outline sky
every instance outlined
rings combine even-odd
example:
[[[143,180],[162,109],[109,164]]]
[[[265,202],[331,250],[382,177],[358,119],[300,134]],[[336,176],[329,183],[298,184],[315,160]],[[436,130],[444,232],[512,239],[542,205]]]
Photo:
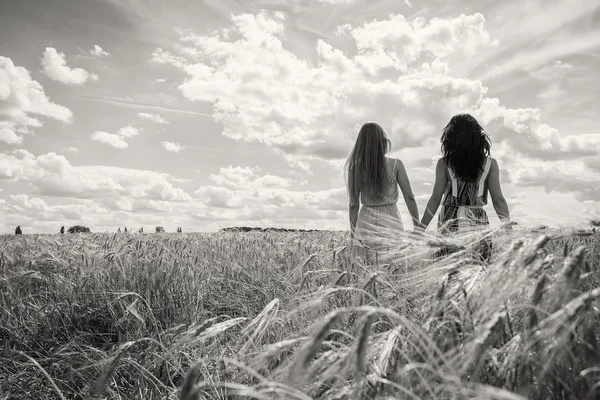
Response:
[[[213,231],[234,225],[310,229],[349,229],[348,204],[342,168],[363,122],[379,121],[393,142],[392,156],[403,160],[422,213],[431,192],[442,130],[454,113],[468,112],[477,118],[493,141],[492,154],[501,167],[501,184],[514,221],[523,226],[574,227],[600,216],[600,3],[591,0],[519,0],[498,1],[387,0],[169,0],[54,0],[51,6],[37,0],[0,0],[0,189],[0,233],[11,233],[20,224],[24,233],[53,233],[76,224],[89,226],[93,232],[116,231],[117,227],[150,231],[161,225],[168,231]],[[407,229],[413,229],[402,197],[398,204]],[[486,208],[493,226],[499,223],[491,204]]]

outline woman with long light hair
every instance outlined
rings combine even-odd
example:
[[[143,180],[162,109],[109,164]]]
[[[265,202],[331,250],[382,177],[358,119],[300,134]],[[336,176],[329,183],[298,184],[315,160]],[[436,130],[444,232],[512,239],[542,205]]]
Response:
[[[403,223],[397,205],[399,197],[398,185],[402,193],[413,222],[414,228],[419,225],[418,207],[403,163],[398,159],[385,156],[391,149],[391,142],[384,130],[380,125],[374,122],[367,122],[361,127],[353,149],[346,163],[347,187],[349,198],[349,205],[350,223],[353,240],[353,255],[359,255],[366,259],[375,254],[385,252],[393,241],[403,229]]]

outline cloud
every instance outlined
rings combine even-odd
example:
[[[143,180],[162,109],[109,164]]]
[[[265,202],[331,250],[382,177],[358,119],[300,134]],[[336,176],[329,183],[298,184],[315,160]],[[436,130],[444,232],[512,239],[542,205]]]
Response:
[[[107,96],[73,96],[78,99],[87,100],[131,108],[144,109],[150,109],[168,112],[173,112],[179,114],[203,116],[204,117],[211,117],[211,114],[208,114],[196,111],[162,106],[156,106],[151,104],[138,102],[134,102],[130,97],[122,98]]]
[[[92,134],[92,139],[103,143],[108,144],[115,148],[124,149],[129,147],[128,143],[118,134],[113,134],[102,131],[97,131]]]
[[[353,58],[319,39],[316,44],[318,60],[314,65],[285,49],[281,41],[284,31],[283,21],[262,11],[258,15],[244,14],[231,17],[233,28],[225,28],[205,37],[182,32],[181,41],[192,46],[178,55],[157,47],[152,56],[154,62],[173,65],[189,75],[178,88],[189,100],[213,103],[213,119],[224,126],[223,135],[239,140],[263,142],[296,159],[313,156],[326,159],[340,159],[346,157],[361,123],[372,118],[375,108],[393,140],[401,146],[419,146],[433,138],[436,129],[457,110],[474,107],[486,92],[480,82],[446,76],[448,66],[439,59],[455,52],[469,54],[480,47],[493,44],[483,26],[484,18],[479,14],[447,20],[435,19],[426,24],[424,20],[407,21],[401,15],[380,24],[373,22],[358,28],[344,26],[339,33],[353,37],[360,50]],[[397,73],[413,67],[407,74],[393,80],[374,75],[383,69],[375,66],[386,65]],[[405,30],[409,40],[405,43],[399,40],[398,26]],[[430,61],[425,63],[416,61],[421,55]],[[368,61],[378,57],[383,58],[372,65]],[[382,41],[370,39],[374,35]]]
[[[11,127],[10,125],[3,121],[0,121],[0,141],[4,141],[5,143],[12,144],[21,144],[23,141],[23,137],[18,135]]]
[[[329,5],[348,5],[356,2],[358,0],[316,0],[320,3],[326,4]]]
[[[246,166],[230,166],[226,168],[221,168],[219,174],[210,175],[210,179],[219,186],[208,185],[201,187],[193,193],[207,206],[213,208],[205,210],[195,217],[202,219],[212,219],[221,216],[225,219],[259,220],[267,218],[282,220],[287,218],[306,219],[316,218],[339,219],[341,215],[347,208],[347,200],[345,188],[341,188],[319,191],[304,191],[290,190],[294,183],[291,179],[269,174],[260,174],[260,169]]]
[[[211,174],[210,179],[217,184],[235,189],[245,187],[251,187],[257,190],[273,188],[280,188],[289,187],[291,184],[291,180],[268,174],[259,177],[260,168],[251,168],[247,166],[242,167],[240,166],[234,167],[230,165],[229,167],[220,169],[219,175]]]
[[[566,74],[576,69],[572,64],[566,63],[560,60],[554,60],[554,62],[537,69],[535,69],[530,72],[533,77],[540,80],[549,81],[562,78]]]
[[[100,215],[108,211],[88,202],[81,204],[58,205],[50,206],[42,199],[37,197],[29,197],[27,194],[9,195],[10,202],[0,203],[0,210],[6,214],[4,223],[8,225],[14,225],[31,226],[37,224],[52,225],[52,231],[57,232],[61,226],[68,225],[68,222],[75,223],[88,219],[92,215]]]
[[[510,182],[518,186],[525,187],[540,187],[549,193],[572,193],[578,201],[600,201],[600,175],[588,169],[584,162],[571,160],[567,162],[563,161],[555,161],[551,163],[528,159],[519,159],[520,166],[513,168],[510,172]]]
[[[546,124],[540,123],[541,113],[538,108],[512,109],[502,106],[497,98],[484,98],[478,109],[473,111],[473,115],[495,132],[496,141],[505,142],[513,148],[525,155],[544,160],[574,159],[586,156],[600,155],[600,134],[561,135],[558,130]]]
[[[140,118],[146,119],[156,123],[163,124],[168,124],[169,122],[164,119],[161,115],[157,114],[141,112],[137,114]]]
[[[348,34],[354,38],[358,49],[358,54],[355,59],[359,64],[374,74],[383,68],[392,67],[400,71],[406,71],[410,65],[419,59],[422,55],[437,58],[443,58],[456,53],[462,53],[466,56],[473,56],[479,48],[497,45],[497,41],[490,40],[490,36],[485,27],[485,19],[481,13],[467,16],[463,14],[454,18],[434,18],[427,22],[422,18],[416,18],[411,21],[407,20],[403,15],[391,15],[388,20],[376,20],[359,27],[348,25],[341,26],[338,30],[338,35]]]
[[[590,157],[586,159],[585,158],[584,162],[587,167],[599,173],[600,173],[600,157]],[[595,135],[600,136],[600,133]]]
[[[130,125],[120,128],[117,134],[123,137],[130,138],[136,136],[138,136],[140,132],[139,131],[138,129]]]
[[[186,148],[178,143],[175,143],[166,141],[162,141],[164,142],[161,142],[162,147],[166,149],[168,151],[177,153]]]
[[[71,68],[67,65],[64,53],[60,53],[55,49],[51,47],[47,47],[42,58],[41,63],[43,69],[43,73],[51,79],[68,85],[72,84],[81,85],[89,80],[94,81],[98,80],[98,76],[81,68]]]
[[[110,53],[107,52],[103,50],[100,46],[96,45],[94,45],[94,49],[90,50],[90,54],[93,56],[98,57],[105,57],[110,56]]]
[[[128,125],[119,129],[116,134],[114,134],[102,131],[97,131],[92,135],[92,139],[104,143],[111,145],[113,147],[120,149],[124,149],[129,147],[129,145],[124,138],[130,138],[136,136],[140,133],[138,129],[130,125]]]
[[[155,80],[157,81],[155,82],[161,83],[165,83],[167,80],[167,78],[159,78]]]
[[[38,156],[21,149],[8,154],[0,152],[0,181],[13,182],[22,182],[31,184],[38,195],[82,199],[94,199],[102,201],[106,207],[114,205],[116,201],[134,201],[138,204],[146,204],[150,201],[177,202],[189,202],[192,198],[183,189],[177,188],[169,181],[172,177],[168,174],[151,171],[105,166],[74,166],[63,156],[53,152]]]
[[[48,211],[50,207],[41,199],[37,198],[30,198],[26,195],[22,194],[20,195],[10,195],[9,197],[16,206],[21,209],[15,211]]]
[[[33,134],[33,128],[39,128],[43,126],[43,122],[35,117],[42,116],[68,123],[72,122],[73,114],[68,108],[51,102],[45,93],[41,84],[32,79],[28,70],[19,66],[15,66],[10,58],[0,57],[0,140],[9,144],[22,144],[24,134]]]
[[[79,151],[79,149],[75,147],[69,147],[65,149],[65,151],[73,153],[75,153]]]
[[[481,81],[451,76],[449,62],[456,58],[471,57],[480,50],[498,45],[485,28],[485,18],[479,13],[452,18],[412,19],[399,15],[354,26],[348,24],[338,27],[338,35],[353,39],[356,45],[355,54],[337,49],[323,40],[316,41],[316,62],[300,58],[283,47],[282,38],[285,31],[284,20],[264,11],[255,15],[245,14],[231,16],[231,26],[206,35],[179,32],[183,46],[177,46],[178,55],[159,48],[153,52],[152,61],[175,66],[188,76],[178,87],[186,99],[213,104],[213,120],[223,126],[222,134],[237,140],[260,142],[272,146],[294,167],[307,171],[315,159],[340,160],[346,158],[361,124],[376,117],[393,141],[396,149],[438,146],[440,132],[453,114],[468,111],[477,117],[493,136],[494,142],[510,148],[506,152],[549,161],[598,155],[598,135],[565,135],[542,121],[539,108],[511,108],[501,104],[499,99],[486,97],[487,89]],[[573,67],[557,60],[547,68],[569,72]]]

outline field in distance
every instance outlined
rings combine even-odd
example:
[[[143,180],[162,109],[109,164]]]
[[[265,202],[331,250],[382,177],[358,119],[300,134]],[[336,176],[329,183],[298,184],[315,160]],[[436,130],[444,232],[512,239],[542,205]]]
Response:
[[[193,233],[133,234],[0,235],[0,399],[226,399],[235,394],[246,398],[283,399],[468,398],[527,399],[597,398],[600,394],[599,308],[600,288],[600,234],[591,231],[537,232],[529,231],[491,232],[495,253],[492,264],[485,266],[471,258],[472,236],[451,241],[406,233],[393,239],[389,253],[370,264],[351,262],[346,232],[241,231],[237,229],[208,234]],[[448,258],[434,258],[435,251],[445,247],[455,250]]]

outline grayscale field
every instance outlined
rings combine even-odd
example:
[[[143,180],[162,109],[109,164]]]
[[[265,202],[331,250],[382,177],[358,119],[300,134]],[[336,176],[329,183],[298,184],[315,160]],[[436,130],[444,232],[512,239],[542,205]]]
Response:
[[[240,398],[281,399],[469,398],[522,399],[593,398],[598,395],[598,344],[600,281],[600,238],[599,233],[558,231],[536,232],[520,230],[509,233],[493,233],[497,250],[492,265],[484,267],[470,259],[467,238],[449,244],[409,233],[403,238],[405,247],[394,254],[397,261],[386,265],[349,264],[345,235],[333,232],[224,232],[212,234],[96,234],[3,236],[0,240],[0,336],[3,346],[0,356],[0,399],[225,399],[237,394]],[[432,249],[452,245],[459,250],[448,259],[431,260]]]

